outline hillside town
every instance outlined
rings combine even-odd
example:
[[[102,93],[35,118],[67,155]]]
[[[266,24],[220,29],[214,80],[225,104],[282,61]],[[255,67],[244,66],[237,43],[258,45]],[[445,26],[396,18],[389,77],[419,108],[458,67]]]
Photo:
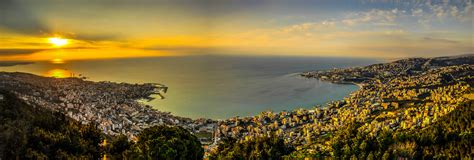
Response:
[[[298,150],[305,148],[305,151],[312,153],[329,149],[332,145],[328,142],[312,144],[311,140],[327,136],[349,122],[359,122],[364,125],[358,130],[372,137],[376,137],[382,130],[411,130],[426,127],[452,111],[462,103],[472,100],[472,96],[465,96],[473,93],[472,86],[474,82],[474,56],[452,58],[421,58],[407,59],[393,62],[362,67],[302,73],[301,76],[339,83],[352,83],[359,84],[360,89],[342,100],[329,103],[324,106],[317,106],[312,109],[301,109],[292,111],[275,113],[270,111],[262,113],[253,117],[236,118],[220,121],[215,136],[215,141],[231,137],[237,139],[242,142],[251,140],[257,137],[268,136],[272,134],[283,137],[286,143],[290,144]]]
[[[105,133],[111,135],[125,135],[131,140],[135,140],[135,136],[142,130],[151,126],[160,125],[176,125],[181,126],[194,132],[204,132],[213,133],[214,121],[206,119],[193,120],[172,115],[168,112],[161,112],[153,108],[137,101],[142,99],[146,100],[150,100],[154,97],[159,97],[164,98],[163,95],[167,90],[166,86],[159,84],[135,84],[104,82],[95,82],[89,81],[79,78],[47,78],[25,73],[14,73],[0,72],[0,89],[12,91],[19,97],[29,104],[36,106],[45,107],[54,111],[58,111],[84,124],[94,123],[100,129]],[[209,139],[202,139],[209,141]]]
[[[360,85],[360,89],[351,94],[342,100],[331,102],[323,106],[316,106],[312,109],[302,109],[278,112],[266,111],[252,117],[236,117],[223,120],[199,119],[193,119],[175,116],[168,112],[162,112],[138,101],[142,99],[150,100],[154,97],[164,98],[163,94],[167,92],[167,87],[160,84],[134,84],[107,82],[94,82],[79,78],[48,78],[25,73],[16,73],[0,72],[0,90],[10,90],[30,105],[47,108],[64,114],[84,124],[93,123],[106,134],[113,135],[125,135],[134,142],[138,133],[145,128],[158,125],[170,125],[181,126],[196,135],[205,146],[206,152],[212,152],[222,140],[231,137],[240,141],[247,141],[263,136],[276,135],[284,138],[285,143],[292,145],[298,150],[304,149],[309,152],[316,152],[328,149],[331,143],[312,143],[314,139],[327,136],[336,131],[345,124],[353,121],[365,124],[358,129],[370,136],[375,137],[383,130],[407,130],[423,128],[435,122],[440,118],[454,110],[460,104],[472,99],[474,76],[474,55],[458,57],[422,58],[414,58],[361,67],[301,73],[301,76],[339,83],[351,83]]]

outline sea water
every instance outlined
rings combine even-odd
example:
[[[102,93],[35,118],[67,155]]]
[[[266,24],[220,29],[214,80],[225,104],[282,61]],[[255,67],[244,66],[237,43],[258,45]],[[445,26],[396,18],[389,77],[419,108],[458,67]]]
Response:
[[[193,118],[208,118],[221,119],[239,116],[249,116],[258,114],[263,111],[276,111],[291,110],[299,108],[311,108],[317,105],[323,105],[328,102],[341,99],[359,88],[354,85],[334,84],[314,79],[308,79],[298,76],[301,72],[368,65],[378,61],[373,59],[351,58],[305,57],[273,56],[220,56],[209,55],[205,56],[188,56],[120,59],[71,61],[59,64],[55,64],[48,62],[37,62],[32,64],[7,67],[0,67],[0,71],[14,71],[25,72],[47,76],[84,76],[93,81],[106,81],[136,83],[160,83],[169,87],[164,99],[156,99],[146,103],[161,111],[170,112],[174,115]]]

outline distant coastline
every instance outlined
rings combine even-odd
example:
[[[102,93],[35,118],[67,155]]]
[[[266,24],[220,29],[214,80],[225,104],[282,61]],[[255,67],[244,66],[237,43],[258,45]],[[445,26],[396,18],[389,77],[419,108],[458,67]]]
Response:
[[[0,61],[0,67],[8,67],[20,65],[24,65],[33,64],[34,62],[16,61]]]
[[[366,83],[360,82],[356,82],[348,80],[332,80],[326,79],[319,77],[312,77],[311,72],[304,72],[302,73],[297,73],[301,76],[308,79],[313,78],[319,79],[319,80],[327,82],[334,84],[347,85],[355,85],[359,87],[359,89],[363,88],[364,85],[366,85]]]

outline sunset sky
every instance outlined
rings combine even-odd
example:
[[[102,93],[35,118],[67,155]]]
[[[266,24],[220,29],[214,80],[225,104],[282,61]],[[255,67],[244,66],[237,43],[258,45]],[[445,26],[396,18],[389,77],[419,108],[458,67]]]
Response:
[[[473,53],[473,6],[470,0],[444,1],[386,0],[382,1],[374,0],[313,0],[171,0],[13,0],[0,0],[0,60],[7,61],[25,60],[29,61],[62,59],[67,60],[159,56],[197,55],[205,54],[242,55],[293,55],[312,56],[379,57],[395,58],[400,57],[453,55]],[[67,45],[54,45],[51,41],[51,37],[67,39]]]

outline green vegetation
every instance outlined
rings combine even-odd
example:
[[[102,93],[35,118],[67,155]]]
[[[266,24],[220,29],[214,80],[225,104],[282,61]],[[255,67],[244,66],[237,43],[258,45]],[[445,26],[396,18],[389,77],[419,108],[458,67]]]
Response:
[[[74,120],[67,117],[63,114],[46,109],[42,107],[35,107],[25,103],[14,95],[5,91],[0,91],[0,135],[0,159],[99,159],[106,153],[108,158],[117,159],[129,158],[130,159],[183,159],[187,160],[202,159],[204,152],[198,139],[184,128],[167,126],[156,126],[144,130],[139,134],[137,143],[129,142],[126,136],[109,137],[105,135],[93,125],[84,125]],[[100,145],[105,138],[109,143],[105,147]]]
[[[317,108],[313,110],[298,110],[278,113],[266,112],[254,117],[234,118],[219,122],[215,134],[203,133],[193,135],[185,128],[169,126],[156,126],[142,130],[136,137],[137,142],[129,142],[126,136],[108,137],[103,134],[93,125],[84,125],[59,113],[47,109],[48,105],[38,107],[26,104],[29,100],[22,100],[7,92],[0,91],[0,159],[11,159],[97,159],[105,156],[112,159],[203,159],[204,151],[197,137],[207,140],[213,136],[223,139],[216,147],[211,145],[209,159],[302,159],[307,158],[324,159],[328,158],[341,159],[473,159],[474,151],[471,147],[474,140],[472,132],[472,124],[474,105],[472,97],[474,90],[473,66],[467,65],[431,69],[422,74],[413,75],[406,73],[406,69],[399,70],[402,74],[388,72],[394,67],[389,64],[384,67],[386,74],[393,77],[373,80],[364,84],[362,88],[344,100],[328,104],[326,108]],[[344,70],[329,74],[334,78],[358,76],[360,71]],[[381,67],[363,69],[364,73],[378,72]],[[394,68],[406,66],[398,63]],[[43,103],[39,101],[31,104]]]
[[[161,126],[155,126],[144,130],[138,134],[138,139],[137,143],[133,144],[129,149],[125,151],[125,155],[129,158],[134,159],[157,159],[180,160],[192,160],[203,159],[204,151],[199,141],[196,136],[192,135],[189,131],[181,127]]]
[[[143,130],[137,137],[137,143],[129,142],[126,136],[106,137],[93,125],[84,125],[67,117],[60,113],[51,111],[43,108],[30,106],[8,92],[0,91],[0,119],[2,123],[0,127],[0,157],[6,159],[42,159],[46,158],[61,159],[69,158],[98,159],[104,154],[113,159],[202,159],[204,152],[198,139],[184,128],[167,126],[156,126]],[[290,146],[284,143],[282,138],[274,135],[270,136],[257,137],[252,139],[238,140],[231,138],[223,140],[214,152],[210,154],[209,159],[282,159],[287,158],[292,159],[313,158],[322,159],[328,157],[344,159],[440,159],[472,159],[474,154],[471,147],[474,140],[471,121],[474,109],[474,100],[469,101],[460,105],[454,110],[427,127],[414,129],[392,130],[384,128],[374,137],[359,131],[364,124],[354,121],[345,125],[337,131],[312,140],[306,147],[296,151]],[[313,151],[315,145],[321,145],[328,144],[330,148]],[[105,137],[110,142],[105,148],[99,145]]]
[[[360,67],[309,72],[301,75],[309,78],[313,77],[322,80],[341,83],[359,83],[361,88],[342,100],[329,103],[324,107],[320,107],[310,110],[304,109],[281,113],[265,112],[257,116],[247,118],[234,118],[223,121],[217,128],[216,137],[223,139],[230,137],[236,138],[239,143],[244,146],[253,144],[247,139],[253,139],[272,132],[285,140],[285,144],[293,146],[297,151],[282,157],[290,159],[302,159],[306,158],[325,159],[472,159],[474,154],[470,144],[473,140],[471,123],[473,106],[472,97],[474,81],[474,67],[472,63],[472,56],[464,57],[426,59],[422,58],[412,58],[393,62]],[[222,149],[213,153],[218,155],[223,151],[233,155],[242,155],[249,154],[247,150],[234,149],[230,151]],[[227,142],[221,146],[233,145]]]
[[[126,158],[125,151],[126,151],[131,147],[132,143],[129,142],[127,137],[125,135],[122,135],[115,137],[108,146],[104,147],[106,148],[106,153],[108,153],[108,156],[112,157],[116,159],[124,159],[125,156]]]
[[[244,141],[239,142],[231,138],[223,140],[223,142],[219,144],[217,150],[210,155],[209,159],[270,159],[282,159],[282,156],[286,155],[290,153],[294,150],[292,147],[288,146],[284,143],[284,140],[279,137],[273,135],[269,136],[258,137],[254,139],[250,140]]]
[[[101,157],[101,151],[99,145],[102,136],[100,131],[93,125],[82,125],[78,122],[71,119],[62,114],[38,107],[34,107],[24,103],[23,101],[15,97],[14,95],[4,91],[0,91],[0,95],[3,97],[0,101],[0,131],[0,158],[9,159],[43,159],[47,158],[62,159],[68,158],[97,159]]]
[[[353,123],[347,124],[345,128],[339,130],[331,137],[325,140],[318,140],[321,142],[325,141],[331,144],[329,151],[319,151],[316,153],[309,153],[305,149],[295,152],[287,157],[296,158],[310,157],[314,158],[333,157],[345,159],[350,159],[354,158],[363,159],[397,159],[401,158],[416,159],[472,159],[474,154],[471,148],[474,137],[472,131],[471,120],[474,115],[474,100],[461,105],[456,109],[438,121],[427,127],[422,129],[398,131],[384,130],[375,137],[370,137],[357,129],[363,124],[357,123]]]
[[[453,111],[428,127],[419,129],[395,131],[384,129],[375,137],[371,137],[363,132],[359,132],[359,128],[364,125],[355,121],[346,125],[332,134],[328,134],[317,139],[313,139],[311,144],[307,144],[305,148],[292,152],[292,148],[284,144],[283,140],[275,136],[267,137],[258,137],[252,140],[236,140],[231,138],[222,141],[214,152],[211,153],[210,159],[299,159],[310,158],[323,159],[328,157],[332,157],[338,159],[438,159],[472,159],[474,154],[471,147],[474,140],[471,120],[474,115],[474,101],[470,101],[460,105]],[[316,148],[329,144],[329,148],[315,151],[309,148]]]

